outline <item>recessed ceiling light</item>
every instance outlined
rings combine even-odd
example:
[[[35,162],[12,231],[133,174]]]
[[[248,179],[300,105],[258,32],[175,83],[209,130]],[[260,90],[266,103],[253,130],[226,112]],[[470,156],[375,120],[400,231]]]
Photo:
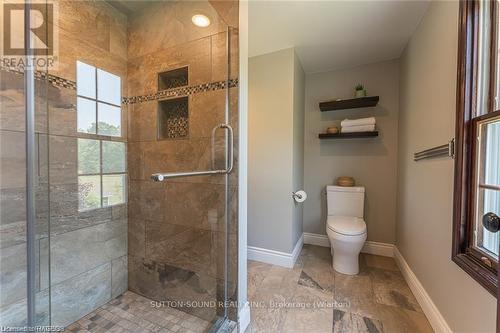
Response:
[[[192,23],[199,27],[206,27],[210,25],[210,19],[206,16],[201,14],[197,14],[193,16],[192,17]]]

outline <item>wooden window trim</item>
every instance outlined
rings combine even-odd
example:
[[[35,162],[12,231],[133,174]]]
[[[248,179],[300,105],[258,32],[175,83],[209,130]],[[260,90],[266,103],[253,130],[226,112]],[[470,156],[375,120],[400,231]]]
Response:
[[[452,260],[492,294],[496,296],[498,283],[496,265],[489,266],[486,261],[481,260],[481,254],[471,246],[471,242],[474,229],[475,209],[475,182],[474,178],[475,158],[475,146],[474,141],[477,122],[498,115],[500,111],[493,111],[494,101],[494,75],[491,70],[488,98],[488,103],[490,112],[480,117],[475,117],[476,104],[476,83],[477,53],[478,9],[479,1],[460,1],[458,59],[457,82],[457,105],[455,143],[456,141],[455,163],[453,229]],[[496,24],[492,24],[492,36],[490,44],[491,49],[490,64],[494,66],[495,58]],[[492,17],[496,16],[496,0],[492,9]]]

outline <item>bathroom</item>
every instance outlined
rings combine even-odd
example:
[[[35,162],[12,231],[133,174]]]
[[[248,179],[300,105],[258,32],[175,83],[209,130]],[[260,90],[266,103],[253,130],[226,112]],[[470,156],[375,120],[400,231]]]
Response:
[[[270,299],[283,307],[251,308],[251,330],[259,332],[496,332],[497,272],[499,238],[491,222],[497,223],[500,210],[498,78],[498,1],[426,1],[278,2],[249,2],[248,127],[248,168],[248,297],[251,303]]]
[[[233,156],[238,150],[238,3],[143,1],[77,1],[61,0],[30,4],[34,15],[43,15],[52,30],[38,31],[37,39],[53,33],[51,51],[36,57],[55,60],[48,67],[24,68],[4,62],[1,70],[2,98],[0,115],[1,169],[1,327],[41,326],[65,327],[67,331],[92,330],[140,332],[164,330],[198,332],[228,328],[236,323],[235,309],[221,304],[237,299],[238,159]],[[194,170],[228,170],[211,175],[157,182],[150,180],[151,174],[182,172]],[[119,316],[128,313],[135,313],[125,319]]]
[[[498,39],[500,6],[495,1],[348,1],[126,0],[3,0],[2,57],[0,72],[0,331],[38,330],[73,332],[273,332],[495,332],[500,202],[500,120],[497,97],[500,93]]]

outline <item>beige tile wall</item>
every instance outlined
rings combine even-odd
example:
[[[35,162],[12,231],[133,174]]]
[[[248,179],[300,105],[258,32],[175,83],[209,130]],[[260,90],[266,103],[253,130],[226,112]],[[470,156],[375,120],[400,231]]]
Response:
[[[48,278],[50,268],[52,319],[52,325],[68,325],[127,289],[126,263],[127,247],[127,205],[108,207],[87,212],[78,212],[77,139],[76,91],[68,88],[57,88],[44,81],[36,81],[36,131],[38,176],[37,183],[37,245],[39,259],[36,310],[42,324],[47,324],[49,315]],[[26,265],[21,263],[26,261],[25,194],[25,156],[24,152],[25,120],[23,75],[1,71],[0,80],[0,135],[2,143],[0,154],[0,202],[2,214],[0,225],[0,261],[2,266],[1,289],[13,291],[2,294],[0,301],[1,326],[11,326],[24,325],[26,318]],[[81,1],[59,0],[59,19],[57,23],[59,42],[58,67],[48,72],[67,80],[75,81],[76,61],[80,60],[123,77],[123,93],[126,93],[127,61],[126,43],[127,17],[103,1]],[[126,141],[127,115],[125,106],[123,112],[123,136],[112,140]],[[48,220],[50,223],[50,248],[48,238],[49,234]],[[9,153],[15,147],[16,155]],[[49,250],[51,257],[49,268]]]
[[[189,96],[189,137],[183,139],[157,140],[157,115],[158,101],[149,101],[130,105],[128,159],[130,181],[129,198],[129,288],[133,291],[158,300],[216,300],[221,298],[223,278],[225,206],[225,181],[223,176],[182,178],[162,183],[154,183],[149,180],[151,173],[160,172],[207,170],[211,168],[211,129],[225,120],[225,90],[218,90],[198,93]],[[158,4],[146,10],[131,20],[128,43],[129,61],[129,96],[150,94],[157,92],[157,73],[188,66],[189,86],[224,80],[227,76],[226,26],[208,2],[180,2]],[[229,238],[231,294],[235,298],[237,251],[237,167],[229,185],[230,211]],[[211,18],[212,24],[208,29],[196,28],[190,21],[192,15],[200,11]],[[224,133],[217,132],[216,148],[216,166],[221,168],[223,164]],[[230,94],[231,108],[231,122],[237,133],[237,88],[231,88]],[[215,316],[218,309],[196,309],[195,314],[209,320]],[[232,57],[237,59],[237,32],[232,37]],[[231,61],[232,78],[237,77],[237,61]]]

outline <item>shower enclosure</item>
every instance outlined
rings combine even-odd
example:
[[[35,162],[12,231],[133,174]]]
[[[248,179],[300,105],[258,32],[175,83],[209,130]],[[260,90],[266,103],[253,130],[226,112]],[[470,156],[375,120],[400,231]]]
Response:
[[[3,2],[4,19],[9,16],[11,31],[4,33],[2,61],[0,71],[0,327],[45,326],[67,327],[70,331],[156,331],[160,330],[215,331],[236,320],[237,287],[238,169],[238,1],[97,1],[46,0],[34,2]],[[11,62],[7,45],[21,49]],[[22,59],[36,59],[36,67],[26,66]],[[200,26],[194,15],[207,19]]]

